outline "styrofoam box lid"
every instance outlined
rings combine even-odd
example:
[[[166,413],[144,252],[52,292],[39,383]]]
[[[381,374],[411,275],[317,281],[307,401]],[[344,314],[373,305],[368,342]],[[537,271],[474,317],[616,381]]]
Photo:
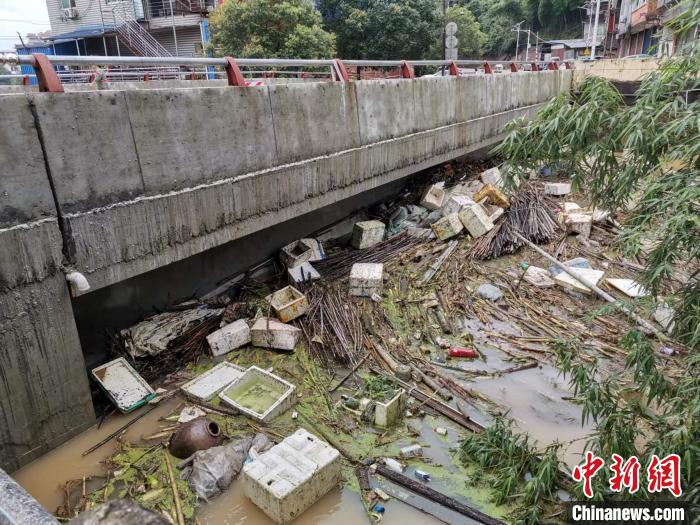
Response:
[[[310,479],[314,473],[336,460],[339,456],[339,452],[335,449],[301,427],[293,434],[289,436],[253,461],[244,466],[245,474],[255,480],[269,491],[277,498],[282,498]]]
[[[228,362],[222,362],[185,384],[181,388],[185,393],[195,398],[203,400],[208,400],[212,398],[244,373],[245,369]]]

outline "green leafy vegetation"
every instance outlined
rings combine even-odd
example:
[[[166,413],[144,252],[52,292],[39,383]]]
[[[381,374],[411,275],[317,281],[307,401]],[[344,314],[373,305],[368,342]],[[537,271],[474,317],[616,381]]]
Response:
[[[308,0],[227,0],[221,7],[215,10],[210,19],[213,48],[216,54],[248,58],[299,58],[303,59],[328,58],[335,56],[335,36],[325,31],[321,24],[321,17]]]
[[[532,122],[526,125],[515,121],[510,127],[510,133],[497,150],[514,168],[511,173],[523,175],[542,166],[558,166],[561,171],[570,173],[576,186],[588,193],[594,205],[626,213],[620,242],[627,256],[646,256],[646,269],[643,275],[644,285],[657,293],[663,280],[673,276],[677,264],[690,270],[697,265],[700,255],[700,128],[700,103],[690,100],[688,93],[700,84],[697,73],[700,68],[700,44],[695,39],[683,55],[665,61],[657,71],[643,79],[635,105],[627,106],[613,85],[601,78],[587,77],[576,92],[562,94],[544,107]],[[675,329],[677,337],[694,348],[700,346],[700,290],[696,271],[686,281],[677,300]],[[681,34],[684,27],[694,27],[700,20],[700,8],[691,9],[675,21],[675,29]]]

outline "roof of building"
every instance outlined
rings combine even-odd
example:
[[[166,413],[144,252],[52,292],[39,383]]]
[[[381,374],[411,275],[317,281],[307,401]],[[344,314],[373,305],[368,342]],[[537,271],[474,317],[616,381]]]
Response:
[[[550,44],[561,44],[571,49],[582,49],[590,47],[590,42],[585,39],[572,39],[568,40],[551,40],[547,42]],[[596,46],[601,45],[603,39],[597,39]]]
[[[99,25],[94,25],[84,26],[78,29],[72,31],[49,36],[47,39],[53,41],[78,39],[100,37],[114,29],[109,25],[102,26],[100,23]]]

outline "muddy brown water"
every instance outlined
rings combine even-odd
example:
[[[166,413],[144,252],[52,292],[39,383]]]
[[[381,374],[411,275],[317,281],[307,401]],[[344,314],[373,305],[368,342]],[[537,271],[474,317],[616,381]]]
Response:
[[[83,458],[82,452],[116,430],[135,415],[119,415],[111,418],[98,429],[97,425],[14,473],[13,477],[19,483],[50,512],[55,512],[56,508],[64,502],[64,495],[61,488],[67,481],[85,476],[106,476],[106,469],[102,462],[116,452],[118,444],[114,440]],[[226,492],[209,503],[202,504],[197,511],[197,518],[202,525],[275,525],[270,519],[244,496],[240,480],[236,480]],[[294,525],[369,524],[358,494],[348,489],[334,489],[294,521]],[[389,525],[438,525],[442,522],[396,500],[385,503],[386,513],[382,523]],[[173,399],[160,406],[130,427],[123,438],[128,441],[135,441],[159,431],[159,418],[169,415],[182,404],[182,400]]]

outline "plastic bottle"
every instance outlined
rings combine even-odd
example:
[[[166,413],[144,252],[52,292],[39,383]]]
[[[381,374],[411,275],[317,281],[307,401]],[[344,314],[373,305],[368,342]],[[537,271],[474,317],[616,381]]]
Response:
[[[448,355],[453,358],[474,358],[479,357],[477,353],[473,348],[453,347],[455,346],[449,348]]]

